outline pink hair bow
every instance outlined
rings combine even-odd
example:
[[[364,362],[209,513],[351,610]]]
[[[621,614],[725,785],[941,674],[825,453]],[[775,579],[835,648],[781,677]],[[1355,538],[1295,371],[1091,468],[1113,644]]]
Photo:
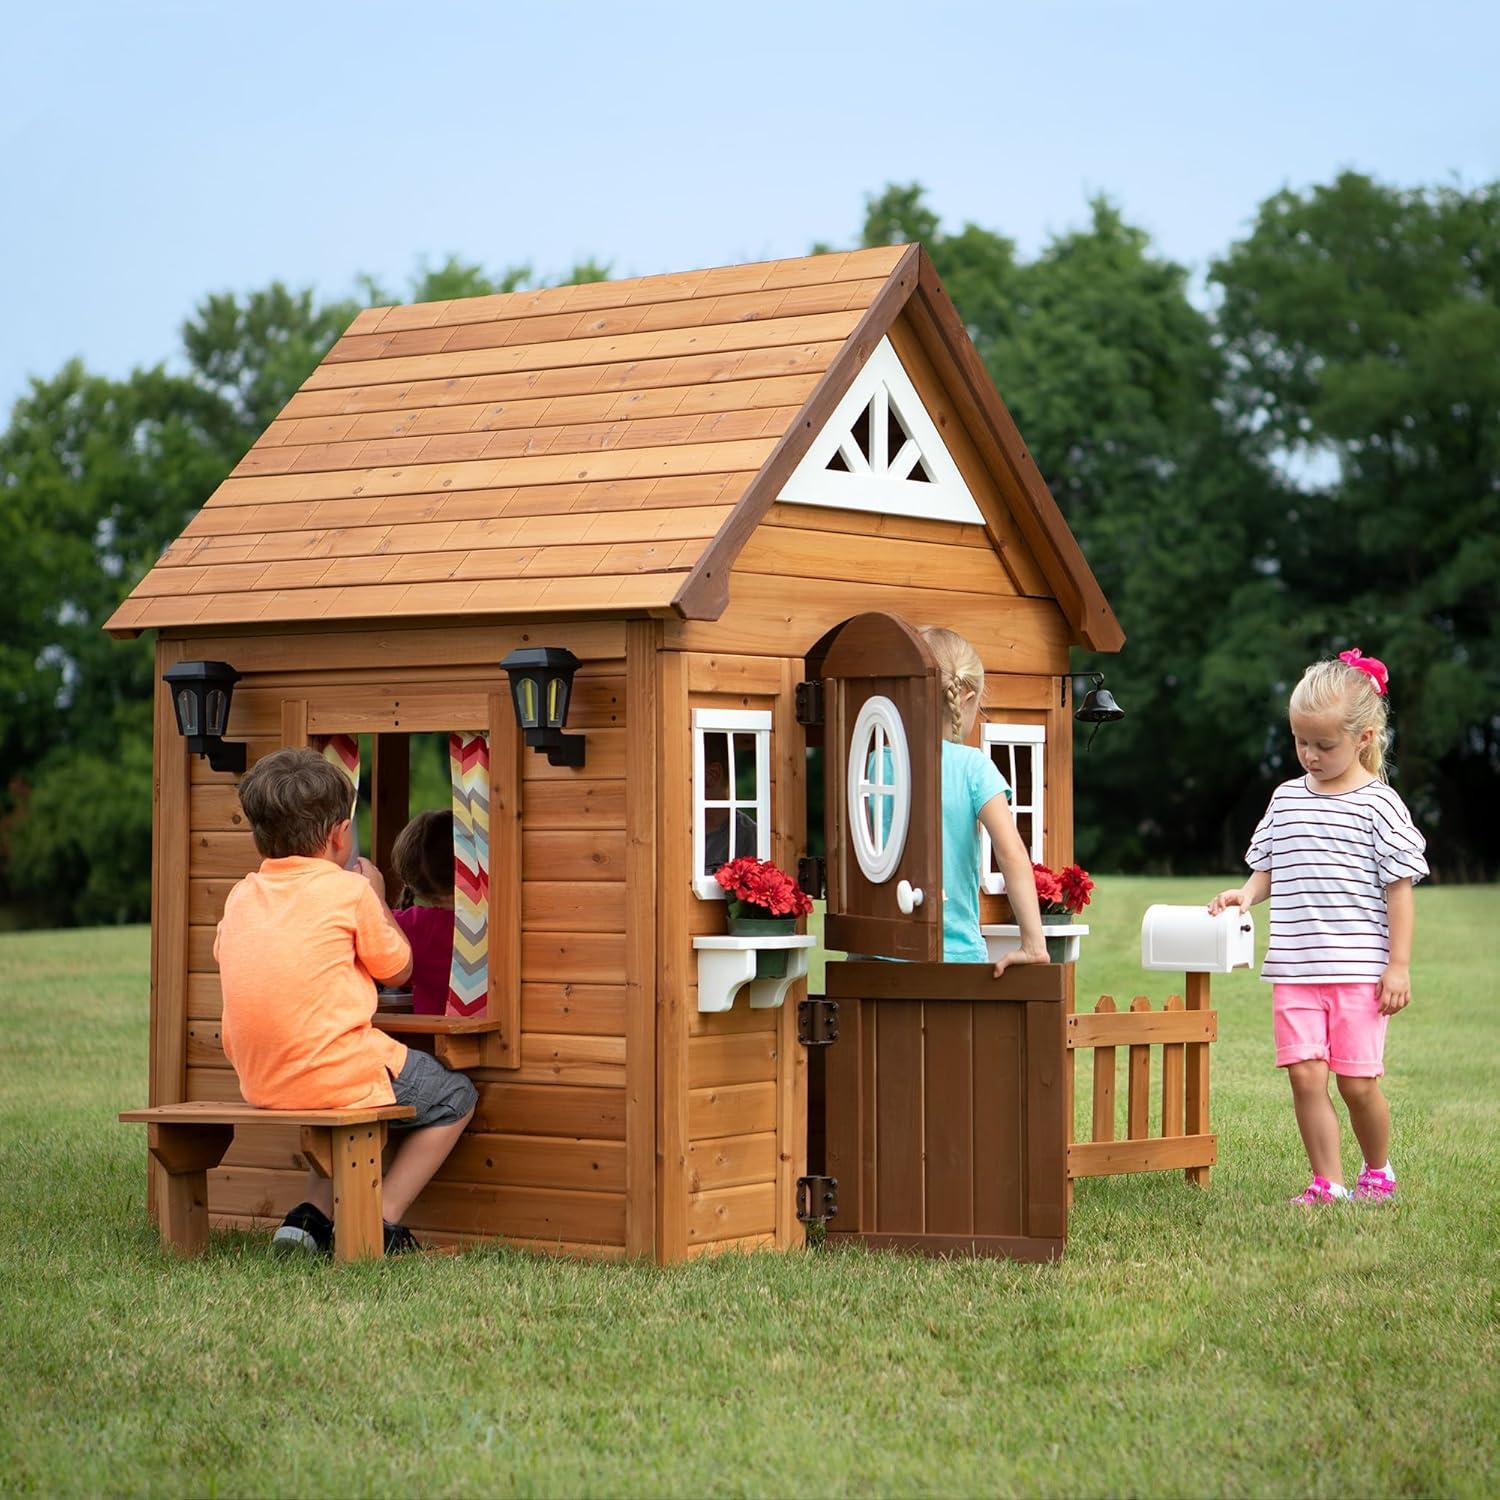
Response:
[[[1358,648],[1353,648],[1340,653],[1338,659],[1356,670],[1366,673],[1373,681],[1378,694],[1383,696],[1387,694],[1388,670],[1385,664],[1378,659],[1362,655]]]

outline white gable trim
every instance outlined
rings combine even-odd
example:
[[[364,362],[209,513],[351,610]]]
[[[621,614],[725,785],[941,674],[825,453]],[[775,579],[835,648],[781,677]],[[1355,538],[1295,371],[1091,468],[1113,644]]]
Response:
[[[777,497],[783,503],[816,505],[887,514],[984,524],[983,516],[888,338],[884,336]],[[888,451],[887,407],[894,412],[908,439],[895,454]],[[869,455],[862,450],[853,435],[854,425],[867,408],[871,408]],[[919,462],[930,476],[930,482],[911,478]],[[837,453],[848,470],[828,468]]]

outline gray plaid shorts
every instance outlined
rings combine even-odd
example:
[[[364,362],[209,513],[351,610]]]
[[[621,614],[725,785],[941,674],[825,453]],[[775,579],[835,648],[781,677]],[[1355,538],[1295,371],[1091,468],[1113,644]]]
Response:
[[[464,1118],[477,1104],[477,1090],[465,1073],[451,1070],[428,1053],[409,1047],[406,1063],[399,1074],[391,1079],[396,1104],[414,1106],[417,1112],[414,1118],[389,1122],[392,1130],[415,1129],[452,1123]]]

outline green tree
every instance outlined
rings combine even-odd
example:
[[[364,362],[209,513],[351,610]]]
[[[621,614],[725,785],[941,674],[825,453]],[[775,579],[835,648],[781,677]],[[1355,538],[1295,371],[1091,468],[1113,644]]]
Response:
[[[1276,512],[1271,543],[1282,598],[1283,676],[1291,677],[1304,662],[1355,643],[1391,665],[1398,785],[1428,829],[1439,861],[1455,874],[1493,871],[1500,812],[1500,646],[1496,633],[1500,580],[1500,187],[1401,190],[1347,172],[1327,186],[1277,194],[1263,204],[1251,232],[1213,268],[1232,378],[1228,390],[1242,428],[1259,431],[1312,475]]]

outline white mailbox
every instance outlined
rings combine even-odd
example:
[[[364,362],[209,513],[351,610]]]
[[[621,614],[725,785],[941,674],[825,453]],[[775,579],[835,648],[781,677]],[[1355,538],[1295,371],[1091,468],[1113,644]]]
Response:
[[[1227,973],[1237,968],[1254,966],[1254,924],[1252,916],[1235,907],[1211,917],[1205,906],[1182,906],[1158,904],[1149,907],[1143,919],[1141,935],[1141,963],[1145,970],[1203,973]]]

